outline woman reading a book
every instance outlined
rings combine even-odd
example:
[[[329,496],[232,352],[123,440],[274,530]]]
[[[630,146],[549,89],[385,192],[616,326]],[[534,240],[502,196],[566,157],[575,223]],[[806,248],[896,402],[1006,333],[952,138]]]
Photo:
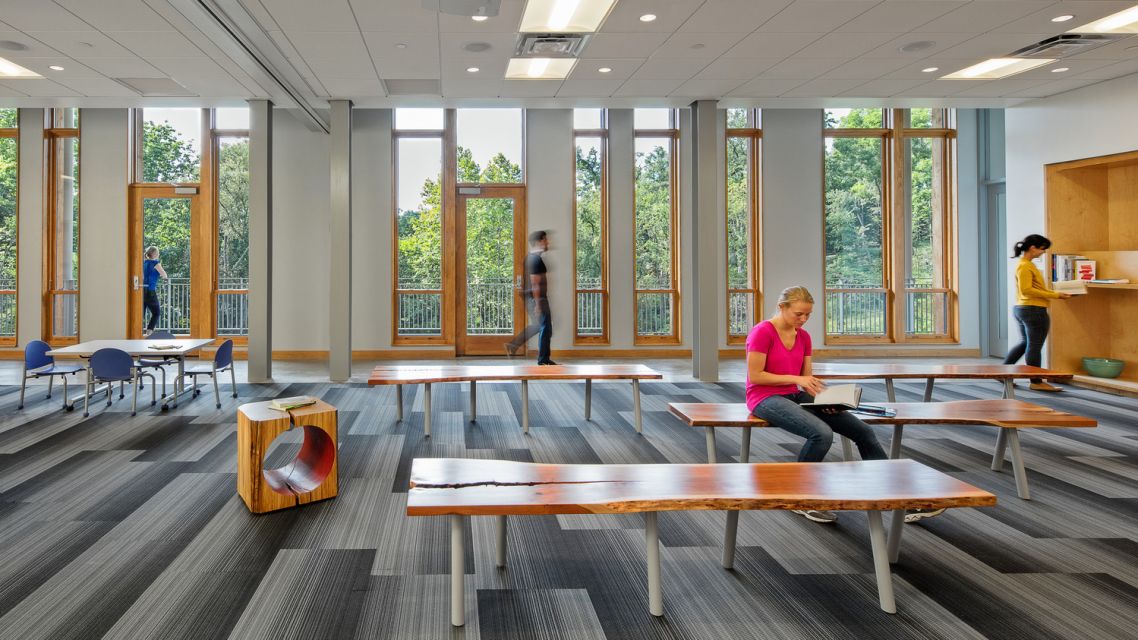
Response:
[[[797,286],[784,289],[779,298],[777,311],[771,319],[761,322],[752,329],[746,341],[747,370],[746,393],[747,405],[752,414],[777,427],[807,439],[797,458],[801,462],[821,462],[830,449],[835,432],[855,442],[863,461],[888,458],[870,427],[851,413],[834,409],[812,410],[799,405],[812,402],[824,387],[823,381],[812,375],[812,349],[810,336],[803,327],[812,313],[814,301],[806,287]],[[794,511],[815,522],[833,522],[838,518],[833,512],[817,510]]]
[[[1026,354],[1026,365],[1040,367],[1042,348],[1049,331],[1050,322],[1048,308],[1050,299],[1070,299],[1071,294],[1048,289],[1042,274],[1032,261],[1045,253],[1052,246],[1049,238],[1033,233],[1013,246],[1013,258],[1019,258],[1015,273],[1016,304],[1013,308],[1013,316],[1019,328],[1021,341],[1010,349],[1003,364],[1014,364]],[[1035,391],[1054,392],[1062,391],[1062,388],[1051,385],[1040,379],[1031,379],[1030,388]]]

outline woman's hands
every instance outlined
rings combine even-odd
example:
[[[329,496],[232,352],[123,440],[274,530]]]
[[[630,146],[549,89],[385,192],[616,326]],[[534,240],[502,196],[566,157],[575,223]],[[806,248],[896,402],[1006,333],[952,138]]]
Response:
[[[1058,292],[1059,299],[1068,299],[1072,297],[1072,293],[1062,292]]]
[[[824,389],[825,385],[824,381],[811,375],[804,376],[798,376],[795,383],[804,391],[808,393],[812,396],[816,396]]]

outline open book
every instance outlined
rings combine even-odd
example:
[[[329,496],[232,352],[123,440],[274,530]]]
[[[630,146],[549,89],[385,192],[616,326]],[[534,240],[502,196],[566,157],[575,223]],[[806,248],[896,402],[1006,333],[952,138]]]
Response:
[[[857,384],[845,384],[841,385],[828,386],[814,398],[814,403],[803,403],[799,406],[815,409],[856,409],[860,402],[862,390]]]
[[[1087,294],[1086,281],[1082,280],[1064,280],[1051,283],[1054,291],[1067,293],[1073,295],[1083,295]]]
[[[293,397],[278,398],[271,401],[269,406],[273,409],[284,411],[314,404],[318,401],[316,398],[309,396],[297,396]]]

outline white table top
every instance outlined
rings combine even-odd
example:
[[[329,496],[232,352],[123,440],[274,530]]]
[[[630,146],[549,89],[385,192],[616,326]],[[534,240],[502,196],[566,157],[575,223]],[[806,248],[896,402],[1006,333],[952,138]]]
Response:
[[[135,357],[142,356],[180,356],[197,350],[212,343],[214,339],[202,338],[187,338],[189,339],[135,340],[92,340],[65,347],[54,349],[48,352],[48,356],[63,358],[73,358],[88,357],[100,349],[107,348],[113,348],[122,350]],[[160,345],[177,345],[175,349],[152,349],[151,347]]]

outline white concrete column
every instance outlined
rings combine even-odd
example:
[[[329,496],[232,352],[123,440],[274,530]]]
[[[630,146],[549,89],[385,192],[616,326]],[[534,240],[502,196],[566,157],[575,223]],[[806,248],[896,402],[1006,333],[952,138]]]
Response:
[[[248,307],[249,327],[247,376],[249,382],[269,382],[272,376],[272,213],[272,168],[273,106],[271,100],[249,100],[250,120],[249,181],[249,280]]]
[[[351,192],[352,104],[351,100],[333,100],[329,102],[331,109],[330,189],[330,265],[329,308],[329,373],[331,381],[340,382],[346,381],[351,377],[352,287],[352,196]]]
[[[718,239],[723,230],[719,224],[717,191],[720,187],[717,177],[718,151],[717,139],[722,133],[717,126],[717,103],[713,100],[699,100],[691,104],[692,153],[690,193],[693,205],[693,221],[687,246],[692,266],[691,288],[688,297],[692,321],[692,354],[693,376],[705,382],[718,382],[718,329],[721,322],[721,308],[718,295],[718,275],[723,265],[720,255]]]
[[[609,229],[609,307],[610,345],[615,348],[629,348],[633,346],[636,322],[634,303],[634,256],[632,251],[634,240],[634,170],[635,156],[633,134],[633,109],[609,109],[608,114],[609,128],[608,183]]]
[[[44,168],[43,109],[20,109],[19,110],[19,191],[18,212],[17,345],[23,348],[29,341],[42,339],[43,258]]]

